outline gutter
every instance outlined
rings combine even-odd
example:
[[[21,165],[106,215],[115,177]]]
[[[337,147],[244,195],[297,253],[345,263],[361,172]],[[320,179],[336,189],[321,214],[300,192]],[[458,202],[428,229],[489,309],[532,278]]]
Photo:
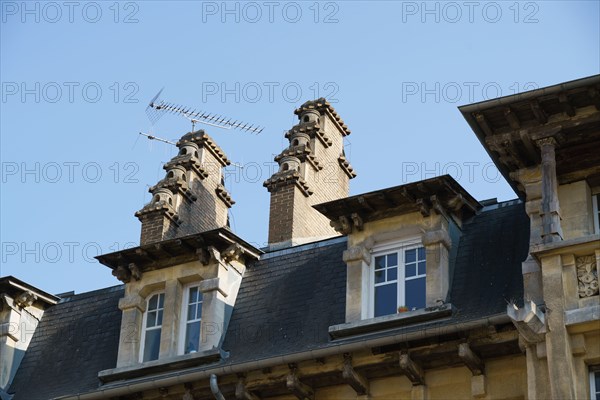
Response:
[[[144,391],[202,380],[209,379],[212,375],[218,376],[241,373],[250,370],[256,370],[299,362],[309,359],[314,359],[363,350],[369,350],[374,347],[384,346],[396,343],[436,336],[440,334],[440,327],[447,334],[484,327],[493,324],[500,324],[512,322],[506,313],[493,315],[489,317],[452,325],[434,327],[420,331],[405,333],[398,333],[388,336],[376,338],[364,338],[360,340],[336,344],[335,340],[329,347],[302,352],[293,353],[285,355],[204,369],[197,368],[174,372],[166,373],[157,376],[132,379],[111,387],[104,386],[95,391],[53,398],[55,400],[84,400],[103,399],[131,394]]]
[[[551,86],[541,88],[497,98],[476,103],[459,106],[458,108],[462,114],[486,110],[494,107],[514,104],[517,101],[523,101],[543,96],[556,94],[568,90],[581,88],[586,86],[600,83],[600,74],[591,76]]]

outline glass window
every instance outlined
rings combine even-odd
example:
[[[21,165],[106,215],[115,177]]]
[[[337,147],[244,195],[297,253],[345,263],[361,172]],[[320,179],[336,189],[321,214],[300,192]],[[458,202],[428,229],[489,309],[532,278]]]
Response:
[[[416,245],[382,253],[376,253],[374,258],[373,279],[373,305],[372,309],[374,317],[395,314],[400,306],[406,306],[410,310],[425,308],[426,276],[426,264],[425,247]]]
[[[145,362],[158,359],[159,355],[160,344],[162,323],[164,307],[164,293],[158,293],[149,297],[147,301],[147,309],[144,318],[144,328],[142,354],[142,362]]]
[[[185,325],[183,327],[184,334],[183,339],[183,354],[195,353],[199,350],[200,342],[201,321],[202,313],[202,294],[199,290],[199,286],[191,286],[186,291],[183,313],[183,321]]]
[[[600,366],[591,366],[590,369],[590,400],[600,400]]]
[[[592,197],[593,203],[594,225],[595,232],[596,234],[600,234],[600,193],[595,195]]]

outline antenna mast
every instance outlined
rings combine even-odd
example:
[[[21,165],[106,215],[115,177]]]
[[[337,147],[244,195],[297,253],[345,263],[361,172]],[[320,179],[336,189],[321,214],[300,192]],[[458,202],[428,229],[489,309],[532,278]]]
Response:
[[[201,123],[223,129],[237,129],[251,133],[258,134],[262,132],[264,128],[257,125],[247,123],[237,120],[232,121],[234,118],[228,118],[222,115],[210,113],[202,110],[198,111],[189,107],[167,102],[159,98],[163,90],[162,88],[154,97],[149,104],[146,110],[148,117],[153,124],[159,120],[164,113],[169,113],[183,116],[192,123],[192,131],[194,131],[196,123]]]

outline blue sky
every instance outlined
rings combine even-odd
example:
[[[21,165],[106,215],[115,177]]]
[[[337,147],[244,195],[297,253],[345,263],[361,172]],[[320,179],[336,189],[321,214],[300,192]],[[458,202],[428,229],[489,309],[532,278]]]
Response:
[[[139,241],[140,224],[133,214],[151,198],[146,189],[163,177],[162,165],[176,153],[174,147],[140,138],[139,130],[175,141],[191,127],[182,117],[166,115],[152,127],[144,112],[149,99],[164,86],[163,99],[207,110],[266,126],[260,136],[205,127],[232,160],[245,168],[228,168],[227,187],[236,201],[231,216],[233,230],[244,239],[262,247],[267,237],[269,194],[262,184],[276,168],[272,158],[285,147],[284,132],[297,122],[292,110],[306,100],[327,96],[352,131],[347,152],[359,176],[351,182],[351,195],[449,173],[477,199],[515,197],[457,110],[457,106],[600,73],[600,14],[599,1],[473,2],[355,1],[317,2],[214,2],[188,1],[76,2],[1,1],[0,58],[2,91],[0,120],[2,177],[1,186],[1,275],[13,275],[50,292],[85,291],[120,283],[92,257],[134,245]]]

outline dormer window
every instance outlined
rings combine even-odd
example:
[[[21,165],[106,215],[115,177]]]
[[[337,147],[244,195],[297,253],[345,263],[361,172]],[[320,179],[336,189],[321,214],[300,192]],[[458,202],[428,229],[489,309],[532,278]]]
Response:
[[[140,353],[142,362],[157,360],[159,356],[164,305],[165,293],[156,293],[149,296],[147,302],[147,308],[144,314],[143,327],[143,339]]]
[[[416,242],[409,242],[373,250],[372,286],[371,303],[371,316],[376,317],[398,313],[398,307],[406,307],[410,310],[425,308],[426,300],[426,263],[425,248]]]
[[[182,318],[183,326],[181,330],[183,336],[180,342],[182,344],[180,352],[184,354],[195,353],[199,351],[200,344],[201,324],[202,312],[203,296],[199,289],[199,286],[196,284],[187,288],[183,306]]]

